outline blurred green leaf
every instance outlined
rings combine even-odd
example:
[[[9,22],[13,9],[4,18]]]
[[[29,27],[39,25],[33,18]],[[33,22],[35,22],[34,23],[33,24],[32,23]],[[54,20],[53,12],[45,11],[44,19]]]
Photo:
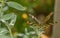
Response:
[[[4,20],[9,20],[9,19],[13,18],[14,14],[12,13],[4,15],[0,18]]]
[[[1,36],[0,37],[1,38],[10,38],[10,36],[3,35]]]
[[[8,6],[6,6],[1,10],[4,12],[8,10]]]
[[[9,33],[7,36],[8,30],[5,28],[0,28],[0,38],[10,38]]]
[[[10,7],[14,8],[21,11],[24,11],[25,9],[23,6],[15,2],[10,1],[10,2],[5,3]]]

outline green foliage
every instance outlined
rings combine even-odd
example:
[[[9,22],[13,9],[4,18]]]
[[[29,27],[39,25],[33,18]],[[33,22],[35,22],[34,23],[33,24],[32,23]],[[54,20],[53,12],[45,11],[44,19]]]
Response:
[[[45,13],[46,12],[51,13],[49,12],[53,11],[54,4],[52,3],[55,1],[50,0],[46,0],[44,3],[44,0],[8,0],[10,1],[6,0],[0,0],[0,38],[18,38],[19,35],[19,38],[21,37],[24,38],[40,38],[40,35],[44,33],[45,32],[43,27],[42,29],[41,29],[38,22],[40,22],[35,16],[34,18],[34,14],[39,13],[37,12],[41,13],[44,12]],[[27,19],[25,19],[21,16],[25,13],[27,14]],[[28,24],[27,21],[30,21],[34,23],[35,24]],[[32,16],[29,16],[29,14],[32,14]],[[50,1],[50,2],[49,3],[49,1]],[[34,9],[35,9],[35,10],[34,11]],[[44,25],[45,25],[45,24],[44,23]],[[36,25],[36,26],[35,27],[35,25]],[[46,26],[47,26],[47,25],[46,24]],[[2,28],[2,26],[3,26],[3,27]]]
[[[8,31],[6,28],[0,28],[0,38],[9,38],[11,36],[7,35]]]
[[[1,19],[6,20],[12,19],[11,18],[15,15],[12,13],[4,15],[1,17]]]
[[[14,8],[21,11],[24,11],[25,9],[23,6],[15,2],[7,2],[6,4],[10,7]]]

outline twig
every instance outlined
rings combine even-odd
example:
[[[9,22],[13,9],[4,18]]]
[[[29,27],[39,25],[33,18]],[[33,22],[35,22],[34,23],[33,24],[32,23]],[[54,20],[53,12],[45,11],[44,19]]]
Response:
[[[53,14],[53,12],[52,12],[44,19],[43,23],[45,23],[50,19]]]
[[[49,23],[49,25],[54,25],[54,23]]]
[[[39,20],[31,14],[29,14],[30,18],[31,16],[33,20],[34,19],[38,24],[41,24],[41,21]]]

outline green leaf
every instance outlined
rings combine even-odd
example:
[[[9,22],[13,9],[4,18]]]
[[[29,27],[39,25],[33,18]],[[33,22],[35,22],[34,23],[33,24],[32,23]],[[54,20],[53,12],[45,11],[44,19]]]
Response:
[[[7,2],[7,4],[8,6],[16,9],[22,11],[26,10],[25,9],[23,6],[15,2]]]
[[[6,6],[1,10],[4,12],[8,10],[8,6]]]
[[[5,28],[0,28],[0,38],[10,38],[9,34],[7,34],[8,32],[9,31]]]
[[[14,14],[12,13],[4,15],[1,17],[1,19],[6,20],[8,20],[14,17]]]

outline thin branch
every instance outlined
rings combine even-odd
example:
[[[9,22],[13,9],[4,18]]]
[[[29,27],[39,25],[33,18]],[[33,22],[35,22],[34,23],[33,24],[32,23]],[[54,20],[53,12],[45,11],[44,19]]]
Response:
[[[31,14],[29,14],[30,18],[31,16],[33,20],[34,19],[38,24],[41,24],[41,21],[39,20]]]
[[[44,23],[45,23],[50,19],[53,14],[53,12],[52,12],[47,16],[46,17],[43,22]]]

